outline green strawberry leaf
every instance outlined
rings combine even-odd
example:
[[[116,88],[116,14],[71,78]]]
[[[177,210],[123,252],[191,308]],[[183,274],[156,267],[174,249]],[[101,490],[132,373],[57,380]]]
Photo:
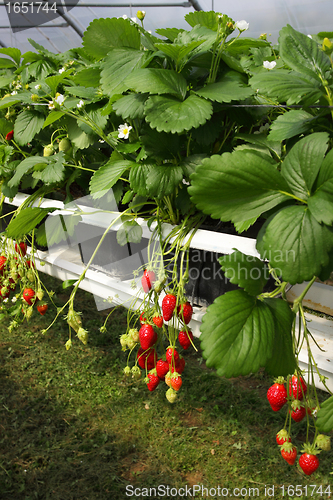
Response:
[[[56,111],[51,111],[46,118],[43,125],[43,129],[47,127],[53,123],[61,118],[65,113],[61,111],[55,110]]]
[[[14,239],[18,239],[30,233],[48,214],[57,209],[55,208],[26,207],[25,209],[20,211],[15,218],[12,218],[6,230],[7,236]]]
[[[307,104],[314,104],[323,94],[323,90],[320,83],[310,78],[307,78],[298,73],[293,72],[283,69],[267,71],[264,73],[258,73],[248,81],[254,90],[259,89],[260,94],[263,94],[273,98],[278,98],[280,102],[285,102],[289,105],[299,103],[305,95]]]
[[[9,180],[8,185],[10,187],[18,186],[23,176],[31,170],[35,165],[48,163],[48,158],[44,157],[36,156],[32,157],[28,157],[21,162],[17,165],[15,173],[11,179]]]
[[[100,63],[97,63],[97,67],[92,64],[87,68],[85,68],[77,72],[72,78],[75,84],[83,86],[96,88],[99,87],[100,81],[100,74],[101,70],[100,67]]]
[[[65,175],[65,168],[64,164],[65,160],[65,156],[64,152],[61,152],[52,156],[48,164],[43,171],[39,171],[33,172],[32,176],[36,179],[40,180],[46,185],[48,185],[62,181]]]
[[[266,370],[272,377],[285,376],[294,372],[296,367],[296,362],[293,347],[292,334],[291,336],[294,315],[288,303],[281,299],[273,298],[267,298],[264,303],[269,307],[274,319],[274,340],[272,352],[272,356],[267,361],[265,367]]]
[[[112,105],[113,109],[117,115],[122,117],[124,120],[129,119],[144,119],[144,106],[149,94],[137,94],[133,93],[122,97],[118,100]]]
[[[147,101],[145,106],[146,116],[146,120],[152,128],[156,128],[158,132],[170,132],[174,134],[186,131],[204,124],[211,116],[213,112],[213,108],[211,103],[192,94],[182,102],[174,97],[162,96],[150,96]]]
[[[199,11],[191,12],[185,15],[185,19],[188,24],[192,27],[199,25],[204,26],[210,29],[210,30],[217,31],[219,26],[219,18],[217,13],[213,11],[203,11]]]
[[[184,30],[183,29],[171,28],[159,28],[155,30],[156,33],[167,38],[168,39],[172,42],[177,38],[180,33],[184,32]]]
[[[136,91],[137,92],[155,94],[173,94],[183,99],[185,98],[187,87],[186,79],[181,75],[173,70],[149,68],[141,68],[134,71],[126,78],[125,83],[126,87]]]
[[[130,184],[131,189],[136,193],[141,196],[148,196],[147,182],[151,168],[155,166],[153,165],[143,163],[139,163],[132,166],[130,170],[129,178]]]
[[[140,243],[142,236],[142,228],[134,219],[129,221],[125,221],[117,231],[117,241],[122,247],[128,243]]]
[[[236,101],[243,100],[253,95],[253,90],[249,87],[240,82],[235,81],[233,78],[229,78],[226,76],[223,80],[215,83],[209,84],[195,92],[198,95],[207,99],[221,103],[226,102]]]
[[[265,263],[258,258],[246,255],[236,249],[232,254],[225,255],[219,258],[218,260],[227,279],[229,279],[231,283],[236,284],[245,290],[250,295],[256,296],[260,294],[268,280],[269,274],[269,270]]]
[[[7,48],[2,48],[0,49],[0,53],[3,54],[7,55],[12,58],[15,62],[17,66],[19,66],[21,58],[22,57],[21,52],[19,49],[11,47]]]
[[[159,198],[173,194],[181,182],[183,177],[183,171],[182,167],[176,165],[170,164],[164,164],[162,165],[155,165],[150,167],[149,173],[147,177],[147,188],[149,196]]]
[[[282,164],[281,173],[286,180],[294,195],[306,201],[310,194],[315,180],[317,176],[325,155],[328,146],[329,136],[327,133],[314,133],[309,136],[307,136],[297,142],[290,151]]]
[[[317,414],[316,426],[320,432],[325,433],[329,433],[333,428],[333,396],[331,396],[321,404],[321,406]]]
[[[280,30],[279,37],[279,53],[284,62],[293,70],[306,75],[320,82],[326,78],[326,72],[330,71],[331,67],[330,59],[318,45],[317,43],[306,35],[296,30],[289,25],[288,25]]]
[[[203,40],[193,41],[188,43],[182,44],[157,43],[155,46],[156,48],[164,53],[172,59],[175,63],[177,69],[181,68],[188,58],[187,56],[203,43]]]
[[[9,68],[16,68],[16,66],[15,62],[10,59],[6,58],[0,58],[0,69]]]
[[[289,186],[271,162],[260,157],[251,151],[235,151],[231,153],[225,153],[221,156],[215,155],[202,161],[201,165],[197,167],[196,171],[191,177],[191,185],[188,189],[193,203],[201,210],[215,219],[219,218],[224,221],[240,222],[256,217],[289,199]]]
[[[128,20],[121,18],[108,18],[104,19],[96,19],[91,22],[85,32],[83,38],[83,45],[86,52],[97,60],[99,60],[103,58],[114,48],[126,47],[136,49],[140,49],[140,34],[138,28]]]
[[[272,351],[274,340],[274,318],[269,307],[263,302],[249,295],[244,290],[234,290],[219,297],[207,309],[202,321],[200,338],[202,351],[208,367],[216,368],[218,375],[229,378],[256,372],[261,367],[265,366],[268,360],[272,355]]]
[[[333,179],[328,181],[318,189],[314,195],[309,197],[308,202],[308,206],[311,213],[319,223],[323,223],[329,226],[333,225]]]
[[[33,110],[23,110],[18,116],[15,122],[14,129],[14,137],[16,142],[20,145],[25,145],[31,141],[35,136],[42,129],[45,119],[44,115],[37,111]]]
[[[328,227],[320,224],[311,213],[307,206],[301,205],[293,205],[283,208],[268,219],[260,231],[257,238],[257,248],[262,258],[270,261],[271,266],[277,269],[279,274],[282,274],[283,280],[292,284],[301,283],[305,281],[311,280],[314,275],[318,276],[322,268],[328,264],[329,260],[329,252],[333,246],[333,235]]]
[[[64,214],[56,214],[51,216],[47,217],[46,221],[40,225],[37,231],[36,237],[38,244],[50,247],[62,241],[67,241],[69,236],[73,236],[74,234],[75,228],[82,219],[81,215],[72,214],[68,215]]]
[[[314,122],[319,118],[303,110],[291,110],[277,117],[277,119],[273,122],[271,126],[271,130],[268,136],[269,140],[280,141],[299,135],[308,131],[316,124]]]
[[[142,67],[147,57],[146,53],[143,51],[117,48],[119,49],[112,49],[105,59],[101,64],[102,71],[101,72],[101,79],[100,79],[103,92],[110,96],[116,94],[120,94],[128,89],[129,87],[124,81],[132,72],[134,70]]]
[[[126,170],[127,170],[132,166],[136,166],[136,163],[127,160],[119,159],[120,155],[116,154],[117,155],[112,154],[110,159],[107,163],[102,166],[95,172],[90,181],[90,192],[93,199],[98,199],[105,195],[115,184]]]

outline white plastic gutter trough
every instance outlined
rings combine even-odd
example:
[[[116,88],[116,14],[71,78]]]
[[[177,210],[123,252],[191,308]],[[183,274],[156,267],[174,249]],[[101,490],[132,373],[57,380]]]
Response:
[[[140,277],[136,278],[137,288],[133,290],[133,278],[126,280],[117,279],[100,270],[87,269],[85,278],[80,282],[80,287],[94,295],[97,308],[102,310],[111,306],[121,304],[125,307],[140,308],[144,294],[139,292],[141,286]],[[39,271],[60,279],[62,281],[79,278],[85,267],[82,263],[79,245],[62,244],[48,252],[36,251],[35,256],[36,267]],[[308,327],[322,351],[311,341],[312,351],[321,374],[327,377],[327,386],[333,392],[333,321],[306,312],[306,318],[309,323]],[[191,248],[224,254],[231,254],[235,248],[247,255],[260,257],[255,247],[256,240],[248,238],[198,229],[191,242]],[[328,286],[321,283],[314,283],[305,298],[304,305],[314,310],[333,316],[333,287]],[[82,217],[82,223],[101,228],[105,230],[120,213],[106,213],[102,211],[96,212],[96,208],[86,207],[77,200],[77,205],[84,213]],[[205,308],[195,307],[193,316],[189,326],[196,337],[200,337],[200,327],[202,318],[205,313]],[[33,206],[45,207],[56,207],[60,210],[53,211],[52,216],[71,213],[64,206],[62,202],[44,199],[41,203],[37,201]],[[287,294],[288,300],[293,300],[300,295],[307,283],[292,287]],[[29,196],[19,193],[13,200],[5,199],[6,203],[19,207]],[[307,350],[303,344],[299,357],[301,368],[307,369],[308,361]],[[142,228],[144,237],[149,239],[152,234],[144,219],[138,221]],[[171,224],[163,224],[163,236],[167,236],[172,228]],[[317,376],[315,382],[318,388],[326,390]],[[113,225],[111,229],[115,231],[120,227],[121,221]]]

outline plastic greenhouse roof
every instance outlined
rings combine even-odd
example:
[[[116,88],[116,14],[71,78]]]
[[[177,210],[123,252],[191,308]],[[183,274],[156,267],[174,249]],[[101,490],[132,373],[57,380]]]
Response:
[[[306,34],[313,34],[322,31],[333,31],[333,0],[268,0],[264,2],[257,0],[238,0],[226,7],[224,0],[159,0],[150,0],[136,1],[131,4],[126,0],[56,0],[58,7],[62,5],[63,15],[41,25],[17,31],[11,18],[11,27],[6,7],[8,0],[0,0],[0,46],[7,47],[17,47],[23,52],[34,50],[27,40],[32,39],[52,52],[62,52],[81,45],[83,33],[93,19],[100,18],[128,16],[135,17],[137,10],[146,10],[146,16],[144,23],[145,28],[154,32],[156,28],[173,27],[191,29],[184,19],[186,13],[196,10],[215,10],[228,15],[235,21],[245,20],[251,25],[245,36],[259,37],[265,31],[273,43],[277,42],[279,30],[288,23],[298,30]],[[21,13],[16,16],[15,25],[23,26],[32,25],[31,19]],[[14,0],[10,0],[12,8]],[[31,0],[25,3],[31,5]],[[22,0],[16,4],[22,4]]]

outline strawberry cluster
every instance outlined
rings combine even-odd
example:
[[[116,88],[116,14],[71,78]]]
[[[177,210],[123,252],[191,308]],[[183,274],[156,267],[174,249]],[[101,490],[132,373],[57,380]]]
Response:
[[[34,264],[27,254],[27,244],[23,241],[14,243],[8,240],[4,243],[0,257],[0,306],[3,313],[8,313],[13,319],[10,325],[10,330],[18,325],[24,318],[29,319],[33,312],[34,304],[39,314],[44,315],[48,308],[48,304],[42,300],[44,294],[36,277],[36,272]]]
[[[282,457],[286,460],[288,464],[294,465],[297,457],[297,448],[291,441],[290,433],[291,425],[291,419],[295,422],[301,422],[305,417],[310,418],[315,418],[317,410],[313,405],[311,399],[307,397],[307,386],[301,374],[297,373],[287,378],[287,388],[286,389],[284,377],[278,377],[273,385],[267,390],[267,398],[273,411],[279,411],[284,405],[288,405],[289,425],[289,431],[284,428],[279,431],[276,436],[276,441],[280,448]],[[306,475],[310,475],[316,471],[319,466],[319,460],[317,455],[323,450],[328,451],[330,448],[330,437],[316,434],[313,443],[304,443],[301,455],[298,462],[300,467]],[[286,427],[288,419],[285,426]]]
[[[142,369],[146,372],[145,382],[149,391],[154,391],[161,382],[165,382],[168,387],[166,394],[168,401],[172,403],[176,401],[178,392],[182,385],[182,376],[185,366],[185,361],[179,349],[187,350],[193,342],[193,334],[187,326],[191,320],[193,312],[192,306],[184,297],[182,291],[178,289],[178,293],[166,293],[160,305],[158,299],[163,289],[160,282],[157,282],[155,272],[144,270],[141,282],[143,290],[150,300],[145,300],[139,318],[140,328],[130,328],[128,332],[120,337],[120,342],[123,350],[133,350],[137,347],[135,366],[131,369],[128,365],[123,372],[127,375],[131,374],[135,378],[140,378]],[[150,306],[153,301],[154,306]]]

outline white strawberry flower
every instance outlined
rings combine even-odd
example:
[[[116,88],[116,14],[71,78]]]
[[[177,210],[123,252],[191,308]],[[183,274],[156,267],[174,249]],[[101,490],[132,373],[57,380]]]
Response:
[[[121,124],[118,129],[118,138],[128,139],[130,131],[132,128],[131,126],[127,125],[127,123],[123,124]]]
[[[84,106],[84,101],[82,100],[81,99],[77,105],[77,109],[78,107],[79,109]]]
[[[276,61],[271,61],[271,62],[266,60],[266,61],[263,62],[263,67],[269,70],[272,70],[276,65]]]
[[[59,72],[60,74],[66,71],[66,68],[62,67],[63,68],[59,69]]]
[[[34,88],[37,90],[41,89],[41,85],[39,84],[37,84],[37,86],[36,84]]]
[[[244,20],[240,20],[242,21],[237,21],[235,24],[235,26],[240,32],[245,31],[249,29],[249,23],[248,23]]]
[[[48,106],[49,109],[51,110],[55,109],[55,105],[54,105],[53,101],[49,101]]]
[[[62,105],[65,99],[65,96],[61,94],[59,94],[55,99],[55,100],[58,105]]]

